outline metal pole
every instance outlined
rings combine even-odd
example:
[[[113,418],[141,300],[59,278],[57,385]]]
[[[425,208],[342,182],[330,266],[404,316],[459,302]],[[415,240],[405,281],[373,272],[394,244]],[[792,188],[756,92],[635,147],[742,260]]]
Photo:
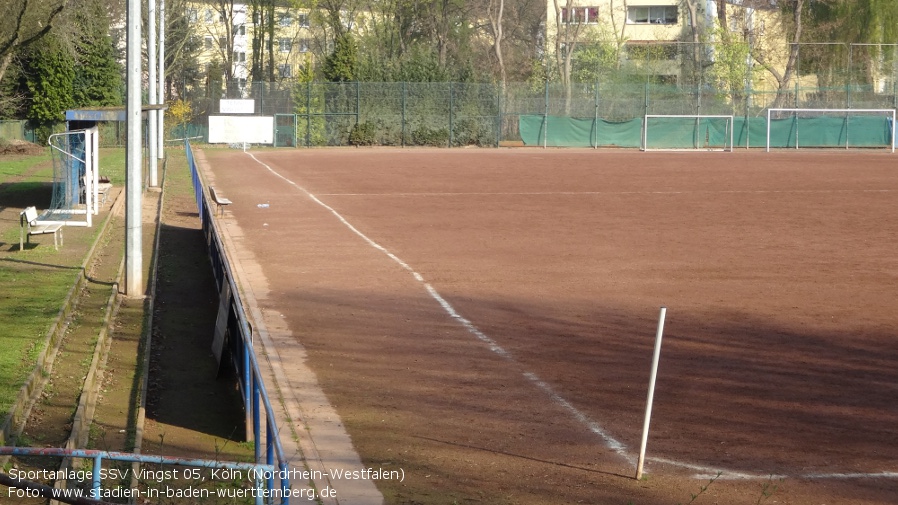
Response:
[[[312,108],[311,97],[311,80],[307,84],[307,105],[306,124],[307,128],[306,137],[306,148],[311,147],[311,112]]]
[[[666,307],[661,307],[655,342],[647,400],[641,443],[640,452],[638,459],[636,477],[637,481],[642,478],[646,447],[647,443],[653,400],[655,386],[660,355],[664,324],[666,315]]]
[[[254,429],[254,419],[256,416],[256,405],[254,401],[253,394],[254,390],[253,386],[254,376],[252,372],[247,344],[244,340],[243,345],[243,375],[244,395],[245,421],[245,433],[247,441],[258,441]]]
[[[593,148],[597,150],[598,144],[598,137],[599,115],[599,82],[596,78],[595,88],[594,115],[593,138]]]
[[[892,111],[892,151],[894,154],[895,150],[895,111]]]
[[[407,82],[403,81],[401,87],[401,147],[405,147],[405,141],[406,133],[405,135],[406,125],[405,115],[406,113],[406,83]]]
[[[797,150],[799,147],[799,119],[797,111],[793,113],[795,129],[795,149]],[[798,81],[796,81],[795,95],[796,97],[796,103],[795,107],[798,108],[798,97],[800,90]]]
[[[647,79],[644,85],[644,113],[642,119],[642,130],[643,136],[642,149],[647,152],[647,120],[649,104],[649,84]]]
[[[159,85],[157,92],[158,98],[157,103],[162,104],[166,104],[165,89],[166,91],[165,80],[165,45],[166,39],[165,35],[166,23],[166,17],[165,0],[159,0],[159,49],[158,53],[159,69],[158,75]],[[164,146],[164,122],[165,112],[163,108],[157,112],[158,116],[158,136],[157,134],[158,146],[157,153],[160,160],[165,159]]]
[[[101,483],[102,455],[98,453],[94,458],[94,463],[93,467],[94,471],[92,477],[92,493],[92,498],[99,499],[101,495]]]
[[[258,463],[261,459],[261,445],[262,441],[261,434],[261,417],[260,392],[259,383],[252,371],[249,373],[253,376],[252,385],[252,402],[247,407],[252,410],[253,421],[254,447],[254,452],[255,462]],[[266,412],[266,416],[268,416],[269,412]]]
[[[852,65],[852,53],[853,47],[849,44],[848,51],[848,69],[847,71],[848,75],[846,81],[846,104],[847,108],[851,109],[851,87]]]
[[[127,94],[126,117],[127,130],[126,167],[126,249],[125,253],[126,273],[125,283],[127,296],[134,297],[142,296],[144,290],[142,256],[142,187],[141,145],[142,139],[141,108],[141,0],[128,0],[127,9]]]
[[[503,113],[502,103],[503,97],[504,86],[501,84],[497,92],[497,103],[496,130],[496,142],[495,146],[498,148],[501,144],[502,133]]]
[[[447,147],[452,147],[454,139],[453,124],[453,104],[453,84],[450,80],[449,85],[449,112],[448,116],[449,124],[449,134],[448,143]]]
[[[547,77],[545,84],[544,111],[544,115],[543,134],[544,140],[543,144],[544,150],[547,146],[547,133],[548,127],[549,105],[549,82]]]
[[[148,102],[151,106],[157,104],[156,92],[157,88],[157,63],[156,0],[148,0],[148,32],[147,36],[148,64]],[[157,153],[158,145],[157,141],[158,129],[157,125],[158,116],[155,110],[148,110],[148,136],[149,158],[149,187],[158,187],[158,157]]]

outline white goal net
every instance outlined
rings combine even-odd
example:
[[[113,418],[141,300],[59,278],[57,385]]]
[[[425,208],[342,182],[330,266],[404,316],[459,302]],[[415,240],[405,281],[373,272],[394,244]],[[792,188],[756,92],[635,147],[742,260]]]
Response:
[[[92,216],[99,213],[99,193],[98,158],[99,137],[97,126],[88,129],[50,135],[48,141],[51,151],[54,171],[53,192],[50,206],[45,212],[41,222],[58,222],[68,226],[92,226]]]
[[[771,148],[840,148],[844,149],[857,148],[884,148],[895,152],[895,109],[824,109],[774,108],[767,111],[766,147],[768,152]]]

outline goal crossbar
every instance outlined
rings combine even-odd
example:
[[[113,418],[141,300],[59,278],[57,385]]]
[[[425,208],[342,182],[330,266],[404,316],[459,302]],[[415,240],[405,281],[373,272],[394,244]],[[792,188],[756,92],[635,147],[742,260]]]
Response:
[[[645,114],[643,124],[643,130],[642,147],[644,151],[665,151],[698,150],[733,151],[734,143],[734,115],[700,115],[690,114],[680,115],[658,114]],[[650,148],[648,142],[649,120],[652,118],[691,119],[695,120],[695,128],[694,135],[698,133],[697,128],[703,119],[722,119],[726,120],[724,136],[724,146],[720,148],[713,148],[709,149],[695,146],[698,142],[694,141],[694,147],[690,148]]]
[[[889,122],[889,148],[893,154],[896,149],[896,136],[895,131],[896,109],[841,109],[797,108],[772,108],[767,110],[766,141],[766,149],[769,153],[771,146],[771,129],[772,117],[774,113],[791,113],[795,114],[808,113],[825,113],[845,114],[846,129],[845,142],[845,149],[850,148],[849,138],[847,124],[850,121],[851,113],[868,114],[883,114]],[[795,149],[799,149],[798,134],[796,130],[795,143]]]

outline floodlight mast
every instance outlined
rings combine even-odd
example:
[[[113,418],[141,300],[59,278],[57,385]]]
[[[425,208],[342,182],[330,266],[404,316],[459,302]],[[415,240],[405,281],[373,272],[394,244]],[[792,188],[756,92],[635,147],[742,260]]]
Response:
[[[127,27],[127,50],[126,54],[127,80],[126,124],[128,134],[126,148],[126,172],[125,191],[126,213],[125,294],[130,297],[141,297],[144,293],[142,254],[142,184],[141,148],[142,138],[141,105],[142,66],[141,53],[141,0],[128,0],[126,21]]]
[[[165,35],[166,25],[166,19],[165,0],[159,0],[159,43],[158,60],[159,70],[158,74],[159,84],[157,92],[158,94],[158,104],[166,104],[165,95],[165,45],[166,39]],[[158,146],[157,153],[160,160],[165,159],[164,150],[164,122],[165,108],[158,110],[158,132],[157,136]]]
[[[156,5],[157,0],[148,0],[147,4],[148,10],[148,35],[147,48],[148,60],[147,64],[148,70],[148,102],[151,106],[157,104],[157,51],[156,18],[157,14]],[[148,114],[149,182],[149,187],[153,188],[158,187],[158,160],[157,151],[158,147],[157,138],[158,130],[157,126],[158,116],[157,111],[151,109]]]

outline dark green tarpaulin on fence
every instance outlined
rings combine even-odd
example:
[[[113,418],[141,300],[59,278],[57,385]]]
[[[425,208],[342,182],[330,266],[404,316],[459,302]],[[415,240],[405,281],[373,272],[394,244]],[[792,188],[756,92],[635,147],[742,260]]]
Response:
[[[790,117],[773,120],[770,133],[770,146],[776,148],[801,147],[890,147],[892,142],[892,119],[883,115],[814,116],[813,117]],[[521,115],[519,122],[521,138],[525,145],[557,147],[642,147],[642,118],[621,122],[611,122],[601,119],[532,115]],[[671,149],[714,148],[730,143],[724,120],[707,119],[655,117],[649,120],[648,147]],[[767,144],[767,117],[734,117],[733,122],[733,142],[736,147],[764,148]]]
[[[612,122],[601,119],[574,118],[555,116],[548,116],[548,122],[545,116],[533,115],[521,115],[519,125],[522,140],[525,145],[541,146],[544,144],[551,147],[641,147],[642,118],[621,122]]]

